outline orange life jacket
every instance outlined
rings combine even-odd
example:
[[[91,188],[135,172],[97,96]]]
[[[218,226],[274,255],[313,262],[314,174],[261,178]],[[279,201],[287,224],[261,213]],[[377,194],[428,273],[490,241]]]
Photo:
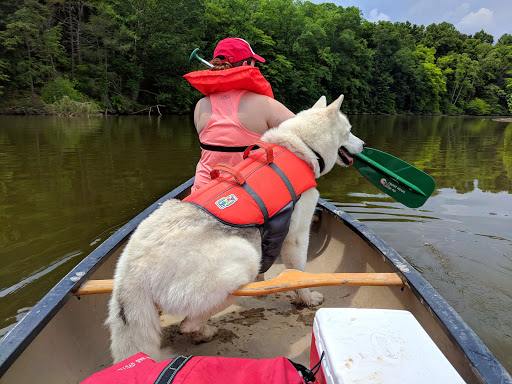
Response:
[[[182,76],[187,79],[190,84],[204,95],[208,95],[212,93],[225,91],[233,89],[246,89],[269,97],[274,98],[270,83],[263,77],[258,68],[249,65],[245,66],[241,66],[223,70],[214,71],[210,70],[195,71]]]
[[[182,201],[193,203],[225,224],[239,227],[258,226],[262,237],[262,261],[260,273],[265,272],[273,263],[279,254],[284,240],[287,234],[294,206],[303,192],[316,186],[313,170],[306,163],[284,147],[259,141],[247,148],[244,154],[244,160],[234,167],[221,163],[212,169],[212,181],[197,190]],[[249,156],[249,152],[256,146],[261,147]],[[219,176],[220,171],[228,173],[228,175]]]

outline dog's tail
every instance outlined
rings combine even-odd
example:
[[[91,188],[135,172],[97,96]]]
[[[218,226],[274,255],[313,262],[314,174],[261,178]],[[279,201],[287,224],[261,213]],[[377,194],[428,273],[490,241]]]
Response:
[[[144,290],[126,292],[122,292],[124,287],[120,286],[114,288],[109,305],[109,313],[106,323],[110,329],[111,341],[110,347],[114,363],[117,363],[139,352],[144,352],[157,362],[161,360],[160,344],[161,342],[161,330],[159,313],[155,305],[150,297],[144,297]]]

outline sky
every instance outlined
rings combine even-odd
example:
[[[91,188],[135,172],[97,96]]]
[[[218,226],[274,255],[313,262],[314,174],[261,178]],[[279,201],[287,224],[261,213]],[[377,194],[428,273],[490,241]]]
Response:
[[[438,24],[445,21],[454,25],[458,31],[469,35],[482,30],[492,35],[495,43],[504,33],[512,34],[512,0],[470,0],[466,1],[448,0],[421,0],[417,1],[405,0],[331,0],[327,1],[313,0],[314,3],[329,2],[345,7],[354,6],[361,10],[365,19],[372,22],[383,20],[394,22],[401,21],[408,21],[414,24],[427,26],[433,23]]]

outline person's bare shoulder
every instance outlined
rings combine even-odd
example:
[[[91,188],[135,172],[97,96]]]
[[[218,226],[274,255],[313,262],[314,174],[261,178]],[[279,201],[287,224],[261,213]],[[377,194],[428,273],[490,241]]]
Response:
[[[210,119],[212,113],[210,100],[208,96],[206,96],[198,101],[195,107],[194,112],[194,122],[197,132],[199,133],[205,128],[207,124]]]
[[[256,119],[263,119],[267,126],[267,130],[269,128],[277,127],[282,122],[296,115],[280,102],[270,97],[252,92],[248,92],[243,96],[241,105],[245,111]]]

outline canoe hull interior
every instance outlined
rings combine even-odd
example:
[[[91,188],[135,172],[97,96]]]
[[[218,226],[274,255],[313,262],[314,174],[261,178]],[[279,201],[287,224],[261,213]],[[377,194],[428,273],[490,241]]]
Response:
[[[405,287],[357,287],[343,286],[315,288],[324,294],[325,300],[321,307],[338,307],[404,309],[412,313],[463,378],[469,383],[485,382],[480,373],[469,360],[450,328],[449,321],[440,319],[432,309],[422,294],[427,291],[439,296],[440,303],[452,311],[457,328],[462,324],[465,331],[479,340],[451,308],[416,271],[364,226],[348,215],[340,212],[333,206],[325,202],[320,205],[322,210],[319,222],[313,224],[306,271],[311,273],[332,272],[369,272],[398,273],[406,283]],[[211,324],[218,327],[219,333],[211,342],[195,345],[184,335],[179,334],[177,330],[180,319],[164,315],[161,319],[164,330],[163,346],[172,348],[169,358],[179,354],[253,358],[257,359],[284,356],[308,367],[313,321],[317,308],[300,308],[292,303],[293,294],[289,291],[264,296],[242,297],[235,304],[210,319]],[[10,367],[0,379],[0,383],[14,383],[33,382],[63,384],[74,384],[111,365],[108,331],[104,324],[110,294],[85,295],[78,297],[69,295],[69,299],[48,323],[19,354]],[[111,279],[118,258],[122,250],[122,244],[92,273],[88,275],[88,279]],[[275,276],[285,269],[279,259],[265,275],[267,279]],[[497,362],[498,373],[507,381],[509,376]],[[482,343],[484,353],[489,352]]]

